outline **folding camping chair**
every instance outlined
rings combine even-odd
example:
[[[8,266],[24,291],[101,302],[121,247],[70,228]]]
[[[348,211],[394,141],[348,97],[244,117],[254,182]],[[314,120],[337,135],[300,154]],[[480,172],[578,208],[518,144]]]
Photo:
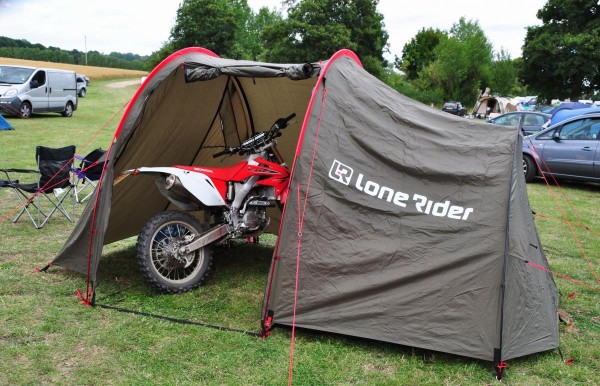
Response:
[[[69,221],[73,220],[63,205],[74,187],[71,181],[71,171],[76,147],[72,145],[61,148],[52,148],[37,146],[36,151],[37,170],[23,169],[0,169],[8,179],[0,187],[8,187],[13,189],[22,206],[21,210],[12,223],[16,223],[25,212],[36,228],[41,228],[58,209]],[[29,183],[21,183],[15,179],[11,178],[11,173],[26,174],[38,174],[37,182]],[[42,195],[51,203],[51,208],[46,215],[42,208]],[[73,216],[74,214],[74,201],[73,203]]]
[[[105,160],[106,150],[99,148],[94,150],[85,156],[75,155],[75,158],[81,160],[79,167],[73,169],[73,172],[77,179],[74,189],[75,202],[81,203],[87,199],[92,195],[101,176]],[[89,187],[93,189],[82,198],[81,199],[80,194]]]

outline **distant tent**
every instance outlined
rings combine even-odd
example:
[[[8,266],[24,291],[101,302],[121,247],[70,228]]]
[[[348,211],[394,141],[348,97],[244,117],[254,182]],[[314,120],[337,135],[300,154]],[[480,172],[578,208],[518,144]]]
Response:
[[[579,102],[563,102],[549,111],[547,112],[550,114],[554,114],[562,110],[574,110],[586,108],[589,108],[590,106],[591,105]]]
[[[511,99],[505,97],[493,96],[488,96],[486,95],[479,98],[475,106],[473,111],[473,115],[479,118],[492,118],[499,115],[504,113],[518,110],[516,104],[511,103]]]
[[[595,106],[587,105],[587,108],[566,109],[562,109],[555,112],[552,116],[548,125],[551,126],[567,119],[581,115],[596,113],[600,112],[600,106]]]
[[[202,48],[189,48],[173,54],[155,68],[134,96],[116,131],[102,180],[68,240],[52,263],[89,275],[94,289],[103,245],[136,234],[149,218],[170,206],[151,180],[127,180],[113,186],[114,178],[123,170],[146,165],[218,165],[212,157],[215,149],[238,143],[277,118],[295,111],[301,119],[288,127],[279,142],[282,155],[293,167],[288,200],[282,215],[273,207],[271,224],[281,228],[266,287],[262,321],[265,332],[276,325],[292,325],[446,352],[495,362],[558,347],[558,293],[535,228],[522,170],[521,140],[518,130],[455,117],[403,96],[365,71],[354,53],[344,49],[325,62],[311,64],[276,64],[223,59]]]
[[[0,130],[14,130],[14,129],[2,115],[0,115]]]

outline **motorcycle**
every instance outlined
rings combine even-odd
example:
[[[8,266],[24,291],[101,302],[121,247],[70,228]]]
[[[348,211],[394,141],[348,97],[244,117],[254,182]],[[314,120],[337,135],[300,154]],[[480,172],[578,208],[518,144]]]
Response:
[[[237,147],[227,147],[212,157],[237,154],[244,156],[243,160],[230,167],[181,166],[163,167],[142,167],[125,171],[118,177],[118,182],[130,175],[149,174],[158,175],[156,182],[160,193],[182,211],[171,210],[159,213],[149,220],[139,234],[137,245],[137,260],[139,268],[147,282],[159,293],[178,293],[190,291],[200,286],[210,270],[212,262],[212,246],[236,238],[247,238],[257,242],[259,236],[269,225],[270,220],[266,212],[267,208],[277,205],[281,210],[286,201],[290,172],[277,148],[276,138],[282,135],[282,131],[297,114],[293,113],[287,117],[277,119],[268,131],[256,133]],[[203,223],[190,213],[190,211],[204,211]]]

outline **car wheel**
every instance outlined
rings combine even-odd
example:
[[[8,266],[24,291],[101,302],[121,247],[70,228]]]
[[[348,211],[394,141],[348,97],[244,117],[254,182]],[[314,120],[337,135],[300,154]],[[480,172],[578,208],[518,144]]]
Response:
[[[79,97],[80,97],[84,98],[86,95],[86,89],[84,88],[82,88],[79,93]]]
[[[26,101],[25,101],[23,102],[22,102],[19,109],[19,113],[21,117],[26,119],[31,117],[32,113],[32,107],[30,103]]]
[[[523,170],[526,182],[530,182],[533,181],[533,180],[536,175],[536,167],[535,163],[531,157],[523,155]]]
[[[74,109],[73,106],[72,102],[67,102],[65,109],[62,113],[62,116],[67,117],[72,117]]]

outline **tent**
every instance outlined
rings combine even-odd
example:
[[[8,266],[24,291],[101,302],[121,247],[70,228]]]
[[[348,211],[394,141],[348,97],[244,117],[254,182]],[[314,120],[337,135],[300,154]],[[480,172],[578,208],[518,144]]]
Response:
[[[590,107],[590,105],[585,103],[577,102],[563,102],[551,109],[548,113],[553,115],[560,111],[565,110],[574,110],[588,108]]]
[[[283,156],[293,167],[288,201],[281,216],[274,207],[272,223],[279,236],[266,286],[262,321],[265,332],[277,325],[292,325],[456,354],[496,362],[558,347],[557,292],[535,228],[522,172],[520,134],[512,128],[490,128],[489,124],[445,114],[397,93],[365,71],[354,53],[344,49],[325,62],[311,64],[274,64],[222,59],[206,49],[188,48],[172,55],[155,68],[131,100],[117,128],[102,180],[74,231],[52,263],[88,275],[94,288],[103,245],[136,234],[150,217],[169,206],[150,181],[127,179],[113,187],[115,174],[137,166],[182,165],[215,165],[211,155],[224,145],[231,146],[248,137],[255,130],[264,130],[277,118],[294,112],[304,117],[288,127],[278,143]]]
[[[0,130],[14,130],[14,129],[2,115],[0,115]]]
[[[496,96],[482,95],[477,101],[475,106],[473,110],[473,116],[481,118],[492,118],[501,114],[513,111],[517,111],[517,106],[518,102],[514,102],[509,98]]]
[[[600,106],[586,105],[588,106],[584,108],[566,109],[561,109],[553,113],[548,125],[548,127],[556,124],[570,118],[582,115],[600,112]]]

